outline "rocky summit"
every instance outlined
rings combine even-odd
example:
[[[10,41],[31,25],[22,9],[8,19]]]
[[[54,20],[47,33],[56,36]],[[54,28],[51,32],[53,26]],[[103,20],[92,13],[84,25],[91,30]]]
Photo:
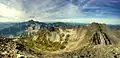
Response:
[[[0,40],[0,57],[3,58],[120,58],[120,44],[119,46],[120,40],[120,29],[113,29],[109,27],[109,26],[105,24],[102,24],[96,23],[95,22],[93,23],[81,26],[73,27],[68,28],[67,26],[61,27],[54,27],[54,26],[47,28],[42,28],[34,27],[34,25],[30,25],[32,26],[26,28],[23,33],[21,33],[19,38],[9,38],[1,37]]]

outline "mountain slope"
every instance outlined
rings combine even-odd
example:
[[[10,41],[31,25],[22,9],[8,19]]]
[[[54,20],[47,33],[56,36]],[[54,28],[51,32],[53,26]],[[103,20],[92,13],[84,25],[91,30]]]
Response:
[[[30,57],[37,58],[41,58],[39,57],[46,58],[78,58],[119,58],[120,56],[120,44],[119,46],[120,40],[120,34],[119,30],[115,30],[108,27],[106,24],[92,23],[93,24],[84,25],[84,26],[68,28],[58,27],[42,28],[36,31],[35,30],[30,28],[30,31],[29,29],[25,31],[27,33],[25,34],[21,34],[26,36],[23,36],[18,39],[14,39],[13,42],[14,40],[17,46],[16,49],[19,53],[18,54],[22,55],[22,56],[30,58]]]
[[[87,51],[91,52],[90,53],[94,53],[96,49],[96,54],[94,55],[98,55],[94,57],[97,57],[100,58],[99,54],[98,54],[99,52],[102,56],[103,55],[105,54],[102,52],[109,53],[113,52],[118,53],[120,52],[114,52],[118,50],[119,50],[119,45],[120,41],[119,37],[115,35],[116,33],[116,32],[108,27],[104,24],[93,23],[91,24],[90,24],[86,26],[82,26],[78,28],[69,28],[71,29],[55,28],[53,26],[53,30],[51,32],[51,29],[40,29],[37,33],[37,34],[30,37],[23,37],[23,38],[19,40],[19,44],[20,43],[29,48],[36,53],[41,53],[41,52],[46,54],[46,55],[46,57],[44,58],[54,57],[58,57],[69,58],[69,56],[66,56],[65,55],[69,55],[71,52],[71,55],[70,56],[73,57],[72,55],[77,52],[78,53],[76,56],[79,57],[79,56],[79,55],[83,55],[84,56],[80,56],[82,58],[83,57],[88,57],[84,55],[88,55],[87,54]],[[108,51],[112,49],[116,50],[114,51],[110,51],[112,52]],[[94,56],[87,56],[89,57],[93,57]],[[108,56],[106,55],[104,56],[102,57],[104,57]],[[63,55],[65,56],[59,56],[61,55]],[[109,56],[111,57],[110,53]],[[109,50],[104,50],[107,49]],[[48,54],[49,54],[51,55],[47,55]],[[80,51],[78,52],[76,51]],[[92,54],[90,54],[92,55],[94,54]],[[117,57],[116,55],[115,57]]]
[[[5,22],[7,23],[1,22],[0,23],[0,28],[1,26],[0,30],[3,30],[4,28],[8,28],[14,25],[15,25],[15,23],[11,23]]]

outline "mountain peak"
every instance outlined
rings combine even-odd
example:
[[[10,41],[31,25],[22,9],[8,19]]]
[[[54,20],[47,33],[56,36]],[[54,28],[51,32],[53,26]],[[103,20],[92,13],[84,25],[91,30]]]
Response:
[[[34,20],[30,20],[27,22],[36,22]]]
[[[104,24],[94,22],[92,23],[87,25],[88,28],[99,30],[101,29],[104,30],[108,27],[106,26],[108,25]]]

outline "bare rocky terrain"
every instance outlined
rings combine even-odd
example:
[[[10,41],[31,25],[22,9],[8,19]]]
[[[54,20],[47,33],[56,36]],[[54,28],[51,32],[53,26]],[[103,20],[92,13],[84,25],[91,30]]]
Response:
[[[109,28],[106,24],[92,23],[84,26],[70,28],[64,27],[54,27],[41,29],[37,29],[37,30],[33,28],[33,25],[27,28],[24,33],[20,38],[8,39],[10,38],[0,38],[0,48],[1,46],[0,53],[0,57],[3,58],[120,58],[120,44],[119,46],[120,40],[120,29],[113,29]],[[7,45],[7,49],[6,47]]]

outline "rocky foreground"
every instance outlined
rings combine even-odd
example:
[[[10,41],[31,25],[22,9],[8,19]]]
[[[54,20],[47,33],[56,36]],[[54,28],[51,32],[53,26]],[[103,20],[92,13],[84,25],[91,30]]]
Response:
[[[11,38],[13,39],[7,38],[0,38],[0,57],[3,58],[120,58],[120,44],[119,46],[120,40],[120,30],[117,30],[111,29],[104,24],[93,23],[86,26],[77,27],[73,28],[64,28],[58,27],[60,28],[53,27],[49,29],[39,29],[38,31],[32,30],[30,32],[28,31],[26,31],[23,36],[22,34],[20,38]]]

